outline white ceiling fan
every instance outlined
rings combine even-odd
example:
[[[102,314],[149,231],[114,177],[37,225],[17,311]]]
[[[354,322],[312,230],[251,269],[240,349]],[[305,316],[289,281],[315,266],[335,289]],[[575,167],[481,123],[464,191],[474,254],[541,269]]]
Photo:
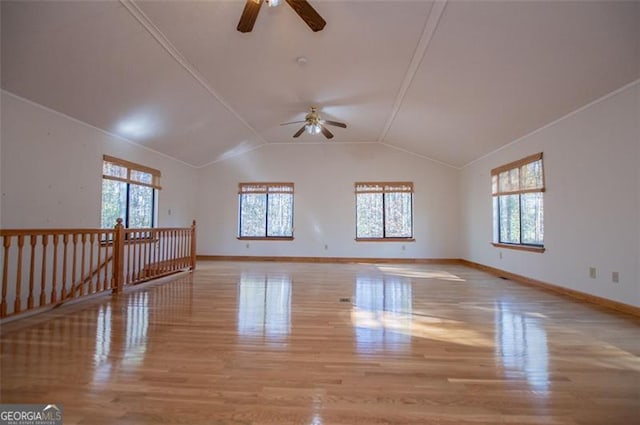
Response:
[[[279,125],[286,125],[304,123],[304,125],[293,135],[294,139],[298,137],[306,130],[309,135],[315,135],[322,133],[328,140],[335,136],[327,129],[325,125],[329,125],[347,129],[346,123],[322,119],[319,114],[316,107],[312,106],[309,113],[306,115],[304,120],[282,123]]]

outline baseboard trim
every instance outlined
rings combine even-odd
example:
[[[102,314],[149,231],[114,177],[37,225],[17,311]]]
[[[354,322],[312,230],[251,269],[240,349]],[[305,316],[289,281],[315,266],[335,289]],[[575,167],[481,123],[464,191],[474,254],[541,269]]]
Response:
[[[518,283],[550,291],[609,309],[639,317],[640,317],[640,307],[638,307],[586,293],[572,289],[534,279],[507,271],[467,260],[461,259],[459,263],[494,275],[512,280]]]
[[[361,263],[378,264],[382,263],[411,264],[461,264],[461,260],[452,258],[435,258],[431,259],[417,258],[371,258],[349,257],[314,257],[292,256],[239,256],[217,255],[198,255],[196,260],[203,261],[243,261],[250,262],[254,261],[277,262],[312,263]]]

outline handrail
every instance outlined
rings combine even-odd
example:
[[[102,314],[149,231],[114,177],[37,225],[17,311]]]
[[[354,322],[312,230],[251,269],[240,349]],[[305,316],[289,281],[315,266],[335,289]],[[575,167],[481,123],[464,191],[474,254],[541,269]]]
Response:
[[[1,284],[0,319],[43,308],[50,308],[72,299],[76,299],[109,291],[115,293],[121,292],[127,285],[133,285],[183,270],[194,270],[196,258],[195,234],[196,226],[195,219],[190,227],[127,229],[122,224],[122,219],[118,219],[113,229],[93,228],[70,228],[0,229],[2,255],[0,255]]]

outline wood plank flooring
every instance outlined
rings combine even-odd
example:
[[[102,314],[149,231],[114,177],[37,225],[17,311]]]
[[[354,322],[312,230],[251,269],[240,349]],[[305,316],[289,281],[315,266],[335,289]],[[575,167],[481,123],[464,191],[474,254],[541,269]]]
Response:
[[[403,424],[474,425],[519,424],[595,425],[640,424],[640,320],[498,278],[468,267],[452,265],[336,264],[201,262],[194,274],[169,283],[69,307],[3,326],[1,332],[1,402],[6,403],[56,403],[63,406],[64,424],[315,425]]]

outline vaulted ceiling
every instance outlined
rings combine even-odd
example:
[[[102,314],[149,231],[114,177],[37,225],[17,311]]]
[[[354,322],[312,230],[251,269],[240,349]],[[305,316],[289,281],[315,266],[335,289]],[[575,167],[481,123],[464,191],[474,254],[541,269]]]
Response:
[[[270,143],[339,143],[378,142],[457,167],[462,166],[640,77],[640,1],[357,1],[309,1],[328,23],[322,32],[313,33],[286,3],[274,8],[263,6],[252,33],[243,34],[235,30],[246,1],[14,1],[1,1],[2,89],[197,167]],[[299,126],[279,126],[283,122],[301,120],[311,105],[318,106],[323,118],[349,123],[347,129],[330,127],[336,137],[328,142],[320,135],[291,138]]]

